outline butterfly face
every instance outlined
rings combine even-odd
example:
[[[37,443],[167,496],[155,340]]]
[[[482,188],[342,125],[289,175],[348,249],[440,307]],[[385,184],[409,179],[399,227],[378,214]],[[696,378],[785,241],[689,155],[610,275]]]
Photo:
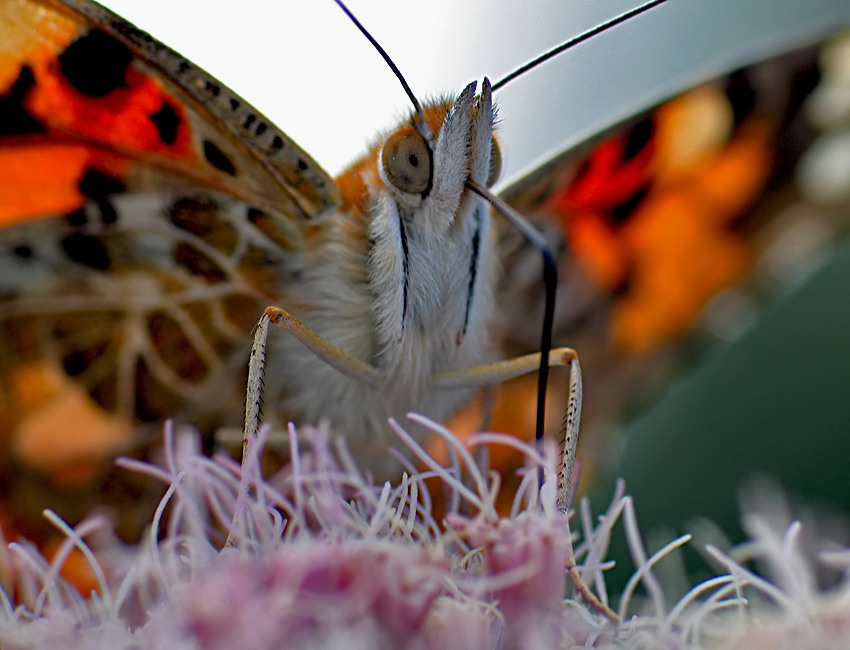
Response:
[[[316,363],[316,355],[292,337],[275,340],[267,374],[267,396],[282,394],[281,411],[308,423],[327,416],[340,430],[361,431],[357,447],[370,444],[375,454],[387,441],[371,442],[389,416],[401,417],[410,409],[423,407],[443,418],[469,397],[470,390],[443,390],[432,387],[432,376],[438,372],[480,364],[493,359],[495,343],[490,335],[497,263],[487,206],[463,187],[468,180],[493,184],[494,112],[487,80],[478,96],[472,83],[454,100],[426,107],[426,119],[436,139],[429,144],[408,119],[336,180],[343,196],[340,209],[322,220],[321,235],[311,249],[293,254],[305,271],[284,290],[283,302],[298,305],[298,316],[326,340],[374,366],[380,374],[374,386],[351,378],[325,363]]]

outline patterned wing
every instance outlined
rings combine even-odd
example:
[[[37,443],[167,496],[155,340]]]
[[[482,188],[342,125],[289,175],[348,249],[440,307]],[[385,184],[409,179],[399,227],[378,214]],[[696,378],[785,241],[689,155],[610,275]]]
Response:
[[[139,442],[140,424],[168,417],[189,418],[203,427],[239,419],[250,330],[265,305],[278,299],[282,288],[297,272],[308,225],[339,201],[336,186],[323,170],[253,108],[176,53],[89,0],[1,0],[0,9],[0,261],[0,465],[11,497],[25,492],[15,477],[30,476],[62,486],[69,502],[88,504],[74,491],[90,485],[91,476],[109,470],[114,453],[131,449]],[[37,513],[43,508],[29,504],[13,510]]]
[[[798,269],[814,250],[846,227],[845,211],[804,195],[794,181],[801,155],[810,148],[818,130],[803,109],[835,74],[820,72],[815,51],[804,51],[746,69],[678,96],[583,151],[568,151],[503,193],[510,203],[547,232],[555,249],[562,251],[555,344],[575,347],[581,356],[585,377],[585,429],[610,427],[610,419],[632,403],[650,395],[695,348],[682,342],[684,335],[699,330],[725,336],[736,327],[735,315],[751,314],[749,298],[737,288],[747,278],[757,277],[757,293],[789,270]],[[523,322],[508,320],[504,336],[513,350],[526,351],[538,345],[539,330],[528,326],[527,314],[542,313],[538,257],[512,232],[501,233],[506,271],[502,300],[512,308],[504,313],[523,315]],[[566,393],[557,385],[552,397]]]

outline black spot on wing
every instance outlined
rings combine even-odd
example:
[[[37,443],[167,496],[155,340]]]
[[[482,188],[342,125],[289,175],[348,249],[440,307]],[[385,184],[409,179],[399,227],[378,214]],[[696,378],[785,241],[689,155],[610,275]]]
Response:
[[[236,170],[235,166],[228,156],[216,145],[208,140],[203,141],[203,149],[206,160],[214,167],[219,170],[232,176],[236,176]]]
[[[44,127],[24,108],[24,101],[29,91],[36,83],[31,68],[23,65],[17,78],[6,93],[0,95],[0,135],[19,135],[45,132]]]
[[[221,283],[227,279],[226,273],[220,268],[216,262],[198,249],[188,243],[181,242],[175,247],[174,259],[178,266],[184,269],[194,276],[201,278],[211,284]]]
[[[78,190],[85,196],[92,199],[99,199],[108,196],[122,193],[126,191],[126,186],[122,181],[99,170],[94,167],[88,167],[78,181]]]
[[[108,341],[99,341],[86,348],[75,349],[63,356],[62,361],[63,367],[66,373],[72,377],[78,377],[82,375],[107,353],[109,344]]]
[[[739,70],[729,74],[726,80],[726,94],[729,100],[733,110],[734,124],[738,125],[745,121],[755,110],[758,103],[757,92],[750,79],[744,71]]]
[[[234,227],[224,215],[221,209],[214,201],[207,199],[198,199],[186,197],[178,200],[170,206],[165,215],[173,225],[201,239],[209,245],[226,255],[232,254],[239,244],[239,237]]]
[[[218,209],[215,203],[209,200],[200,201],[194,198],[186,197],[177,200],[167,209],[166,216],[170,222],[179,228],[200,237],[208,237],[214,225],[213,219]]]
[[[88,222],[88,218],[85,209],[81,208],[68,213],[65,217],[67,225],[72,229],[84,227]]]
[[[149,115],[149,118],[156,128],[160,139],[165,145],[172,145],[176,141],[178,130],[181,120],[174,106],[168,102],[164,102],[159,110]]]
[[[627,198],[611,208],[610,212],[608,213],[609,221],[613,226],[620,226],[626,222],[634,213],[638,207],[643,201],[648,193],[649,185],[643,185],[634,192]]]
[[[110,201],[104,200],[99,200],[97,204],[100,211],[101,223],[105,225],[110,225],[115,224],[118,220],[118,215],[114,205]]]
[[[29,260],[33,258],[34,254],[32,247],[26,244],[20,244],[15,246],[12,250],[13,254],[18,258],[22,260]]]
[[[104,241],[97,236],[74,232],[64,237],[60,242],[61,247],[70,260],[91,269],[102,271],[108,271],[112,264],[110,256]]]
[[[118,216],[114,206],[106,197],[124,192],[127,188],[121,180],[106,174],[93,167],[88,167],[78,182],[78,188],[83,195],[94,200],[100,214],[100,223],[104,225],[110,225],[117,222]],[[68,215],[69,224],[73,226],[81,226],[89,222],[85,210],[78,210]]]
[[[134,57],[129,49],[104,31],[95,29],[70,44],[59,57],[60,70],[68,82],[81,93],[93,97],[103,97],[115,90],[127,86],[125,75]]]
[[[632,159],[642,152],[652,139],[655,129],[655,125],[652,116],[646,116],[633,125],[629,130],[627,136],[627,140],[623,150],[623,161],[627,161]]]
[[[78,351],[74,351],[64,356],[62,361],[64,370],[69,376],[74,377],[80,376],[87,369],[87,360],[85,354]]]

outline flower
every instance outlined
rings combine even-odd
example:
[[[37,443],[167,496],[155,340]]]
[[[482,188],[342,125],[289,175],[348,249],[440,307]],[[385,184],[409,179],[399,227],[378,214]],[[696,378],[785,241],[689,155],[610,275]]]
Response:
[[[653,566],[691,538],[686,534],[650,556],[643,547],[632,501],[621,482],[606,512],[593,521],[586,501],[581,504],[582,541],[574,548],[567,517],[555,507],[555,448],[543,454],[515,440],[493,434],[474,436],[474,444],[509,444],[521,448],[532,465],[545,467],[545,483],[539,488],[536,470],[526,473],[510,517],[496,513],[499,477],[479,469],[472,455],[445,428],[414,415],[413,420],[445,439],[456,452],[454,466],[442,469],[399,425],[393,424],[400,438],[427,469],[405,474],[397,485],[374,485],[322,428],[304,431],[310,450],[302,453],[294,430],[289,431],[293,461],[276,475],[264,479],[257,468],[263,437],[251,448],[243,468],[226,456],[204,457],[192,433],[165,432],[161,467],[124,459],[120,464],[162,482],[167,488],[144,541],[135,547],[119,544],[104,516],[94,515],[73,529],[49,512],[46,516],[65,533],[66,542],[49,563],[30,544],[10,543],[4,563],[10,567],[0,599],[0,645],[4,648],[332,648],[649,648],[836,647],[850,632],[850,549],[836,549],[825,555],[813,554],[801,540],[802,524],[790,520],[777,528],[775,510],[764,506],[747,513],[748,544],[727,551],[706,547],[723,573],[695,586],[671,605]],[[617,601],[618,622],[603,614],[609,602],[604,576],[611,533],[622,525],[637,569]],[[72,553],[82,554],[100,586],[85,598],[59,575],[60,567]],[[446,515],[437,521],[427,480],[437,477],[448,494]],[[832,571],[830,589],[820,588],[815,569]],[[596,606],[569,584],[577,574],[580,587],[600,600]],[[765,567],[759,575],[749,568],[755,559]],[[639,584],[646,595],[635,596]]]

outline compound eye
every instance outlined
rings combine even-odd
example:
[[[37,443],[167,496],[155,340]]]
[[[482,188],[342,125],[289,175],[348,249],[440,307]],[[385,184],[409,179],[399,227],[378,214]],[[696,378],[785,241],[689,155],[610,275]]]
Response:
[[[499,178],[502,170],[502,159],[500,147],[496,139],[492,137],[491,141],[490,164],[486,185],[488,188],[493,186]]]
[[[411,128],[398,131],[387,140],[382,149],[381,162],[386,178],[397,189],[402,192],[414,194],[423,194],[430,188],[432,177],[432,156],[426,141],[416,130]]]

